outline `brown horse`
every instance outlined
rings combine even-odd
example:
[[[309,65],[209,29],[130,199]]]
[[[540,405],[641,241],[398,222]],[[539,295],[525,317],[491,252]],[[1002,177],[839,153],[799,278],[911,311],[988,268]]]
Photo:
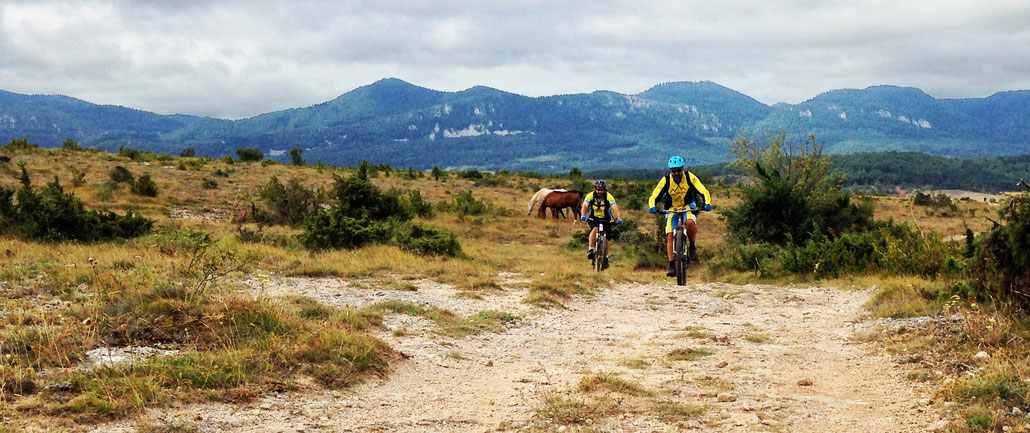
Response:
[[[577,220],[581,217],[580,209],[584,194],[580,191],[556,191],[548,194],[541,204],[540,213],[543,215],[545,208],[552,208],[552,216],[557,220],[557,213],[566,208],[571,207],[574,214]]]

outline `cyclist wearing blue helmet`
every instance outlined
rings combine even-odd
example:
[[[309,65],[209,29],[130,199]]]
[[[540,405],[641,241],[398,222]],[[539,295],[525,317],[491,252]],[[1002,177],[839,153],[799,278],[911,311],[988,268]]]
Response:
[[[662,178],[654,189],[649,199],[649,213],[657,213],[656,201],[663,200],[666,210],[682,210],[687,209],[696,210],[700,205],[707,211],[712,210],[710,193],[695,175],[684,169],[685,164],[683,158],[677,155],[671,157],[668,161],[669,174]],[[673,228],[681,224],[686,224],[686,230],[689,240],[689,252],[691,260],[698,260],[695,242],[697,231],[695,213],[687,213],[688,217],[683,221],[682,214],[668,214],[666,220],[667,248],[668,258],[670,262],[668,276],[675,276],[674,263],[674,251]]]

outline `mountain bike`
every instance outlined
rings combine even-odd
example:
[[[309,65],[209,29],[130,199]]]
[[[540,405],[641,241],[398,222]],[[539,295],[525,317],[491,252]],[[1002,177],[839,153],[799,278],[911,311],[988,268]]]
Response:
[[[598,229],[597,236],[595,241],[594,258],[592,261],[592,267],[596,272],[600,272],[605,269],[604,260],[607,256],[608,245],[610,241],[605,235],[605,226],[611,224],[616,224],[615,221],[602,220],[591,216],[587,219],[599,222],[606,222],[609,224],[599,224],[597,228]]]
[[[702,207],[696,210],[683,209],[685,210],[661,210],[661,214],[684,214],[683,218],[677,226],[673,228],[674,263],[677,285],[681,286],[685,285],[687,272],[690,262],[688,247],[689,243],[688,237],[686,231],[685,223],[688,218],[687,213],[693,213],[696,215],[704,211]]]

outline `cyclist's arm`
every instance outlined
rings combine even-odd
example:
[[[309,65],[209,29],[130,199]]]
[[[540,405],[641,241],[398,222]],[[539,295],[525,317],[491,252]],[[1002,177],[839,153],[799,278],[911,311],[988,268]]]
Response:
[[[648,205],[649,208],[657,207],[655,203],[658,196],[662,190],[665,184],[665,177],[663,176],[652,192],[649,198]]]
[[[704,204],[711,204],[711,197],[709,192],[707,189],[693,173],[690,173],[690,181],[698,191],[703,195],[704,203],[699,204],[703,207]]]
[[[621,213],[614,197],[611,193],[607,193],[607,198],[610,204],[611,210],[611,214],[614,215],[616,220],[622,220]]]

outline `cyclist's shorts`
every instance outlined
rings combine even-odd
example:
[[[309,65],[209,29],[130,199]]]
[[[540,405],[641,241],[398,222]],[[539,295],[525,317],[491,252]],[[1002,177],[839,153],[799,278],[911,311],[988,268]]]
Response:
[[[666,224],[665,233],[672,233],[673,228],[683,223],[684,216],[687,216],[691,220],[696,221],[696,214],[691,212],[685,214],[681,213],[673,214],[666,214]]]
[[[603,231],[607,239],[611,240],[613,236],[612,225],[613,227],[612,221],[598,220],[590,218],[592,219],[588,219],[588,223],[591,229],[603,225],[604,227]]]

